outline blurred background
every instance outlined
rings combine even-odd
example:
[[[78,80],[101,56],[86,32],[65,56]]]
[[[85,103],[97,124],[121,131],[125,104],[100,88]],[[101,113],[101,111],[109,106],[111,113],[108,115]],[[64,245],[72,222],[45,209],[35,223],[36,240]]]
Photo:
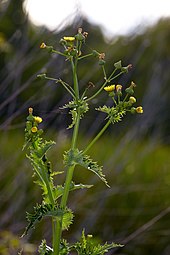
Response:
[[[120,242],[125,244],[124,248],[114,250],[109,254],[146,255],[170,255],[170,249],[170,151],[170,17],[170,4],[166,1],[127,1],[128,3],[107,0],[99,2],[95,1],[72,1],[66,2],[50,0],[46,1],[0,0],[0,155],[0,255],[17,254],[18,249],[24,248],[24,254],[36,254],[36,248],[42,238],[46,238],[50,246],[50,222],[42,221],[34,231],[30,232],[26,238],[20,239],[26,224],[26,211],[31,212],[34,205],[41,200],[41,191],[34,185],[32,177],[32,169],[22,150],[24,139],[24,127],[28,107],[33,107],[35,114],[41,116],[44,121],[42,125],[46,138],[56,140],[56,145],[49,154],[54,170],[62,170],[62,153],[69,148],[71,130],[66,130],[71,118],[64,112],[60,110],[61,106],[69,101],[69,95],[59,86],[50,81],[37,80],[37,74],[44,72],[56,78],[61,78],[71,84],[71,71],[68,63],[60,56],[50,54],[40,49],[39,45],[43,42],[60,50],[59,40],[64,36],[71,36],[77,34],[77,28],[81,27],[90,34],[83,51],[88,52],[92,49],[106,53],[106,67],[108,74],[112,70],[113,64],[121,59],[124,66],[132,64],[133,70],[114,81],[127,87],[133,79],[137,85],[136,90],[137,103],[144,107],[144,115],[127,116],[122,122],[111,127],[89,153],[99,164],[104,165],[103,170],[112,188],[107,188],[92,174],[83,169],[77,169],[74,178],[76,182],[94,184],[93,189],[80,191],[70,195],[70,206],[75,213],[74,223],[64,235],[70,241],[75,241],[80,235],[83,228],[89,233],[94,235],[103,242],[108,241]],[[104,123],[104,116],[94,110],[97,106],[110,103],[105,93],[101,93],[98,99],[91,102],[91,109],[82,122],[79,144],[79,148],[83,148]],[[83,63],[78,72],[81,87],[86,86],[90,80],[96,85],[92,92],[102,83],[103,78],[99,65],[92,59]],[[63,181],[61,176],[58,182]]]

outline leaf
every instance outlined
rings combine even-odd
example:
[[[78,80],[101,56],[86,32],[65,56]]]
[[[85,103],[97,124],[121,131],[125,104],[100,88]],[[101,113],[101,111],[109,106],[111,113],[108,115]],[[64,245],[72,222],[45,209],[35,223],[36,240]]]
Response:
[[[69,110],[69,114],[71,114],[72,118],[72,122],[69,126],[68,129],[73,128],[75,124],[77,116],[78,108],[79,110],[80,116],[80,120],[89,109],[87,102],[86,102],[82,99],[81,99],[77,101],[71,101],[67,104],[66,104],[62,107],[60,108],[63,109],[71,109]]]
[[[45,141],[44,143],[38,144],[40,145],[38,149],[37,147],[37,150],[34,151],[37,156],[37,157],[42,158],[51,147],[55,144],[57,144],[53,141]]]
[[[56,185],[58,186],[55,188],[53,192],[54,198],[56,200],[63,195],[64,190],[64,186],[60,185]],[[79,189],[90,188],[94,185],[86,185],[79,183],[81,184],[75,184],[73,181],[70,185],[70,191],[78,190]]]
[[[72,225],[73,214],[71,210],[67,208],[64,210],[56,206],[54,208],[52,204],[42,203],[43,204],[38,204],[34,207],[34,211],[32,214],[28,213],[27,214],[26,219],[27,217],[28,224],[26,228],[24,233],[23,233],[22,237],[26,235],[30,229],[34,228],[37,222],[41,221],[41,219],[48,216],[49,217],[55,217],[59,218],[63,217],[63,224],[62,229],[68,229],[70,225],[71,223]]]
[[[89,157],[91,156],[85,155],[82,152],[77,149],[74,150],[70,150],[66,152],[65,151],[64,157],[64,161],[65,165],[70,166],[78,164],[91,171],[95,173],[106,185],[106,186],[111,187],[108,184],[106,178],[105,180],[105,176],[102,172],[102,167],[97,164],[97,162],[95,162]]]
[[[105,176],[102,172],[102,166],[100,166],[89,157],[91,156],[86,155],[82,155],[80,159],[79,164],[89,170],[96,174],[105,184],[107,187],[111,187],[108,184],[106,178],[105,180]]]
[[[95,109],[97,110],[105,113],[109,116],[106,117],[106,119],[109,119],[112,123],[113,124],[118,122],[122,120],[122,117],[126,114],[126,110],[125,109],[121,109],[119,106],[119,105],[115,107],[107,107],[105,104],[104,106],[97,108]]]
[[[78,252],[79,255],[104,255],[106,253],[111,249],[117,247],[122,247],[123,245],[113,243],[107,244],[109,243],[106,243],[103,245],[96,243],[96,239],[91,235],[87,235],[86,237],[83,229],[80,241],[76,243],[73,245],[74,249]]]
[[[69,129],[73,128],[76,122],[77,114],[76,110],[71,110],[70,109],[69,114],[71,114],[72,118],[72,122],[68,127],[67,129]]]
[[[53,253],[53,249],[46,244],[46,240],[42,240],[42,241],[39,247],[38,251],[40,255],[52,255]]]

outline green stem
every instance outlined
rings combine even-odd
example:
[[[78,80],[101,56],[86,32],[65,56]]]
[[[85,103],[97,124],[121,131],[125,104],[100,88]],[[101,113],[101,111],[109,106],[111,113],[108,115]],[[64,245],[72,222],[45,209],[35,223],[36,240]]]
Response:
[[[63,56],[66,57],[67,55],[63,53],[53,49],[52,52],[53,53],[55,53]]]
[[[117,70],[116,68],[113,73],[112,71],[112,73],[109,77],[103,84],[99,90],[92,96],[84,101],[86,101],[86,102],[93,99],[94,98],[100,93],[107,84],[108,82],[112,81],[112,80],[117,78],[118,77],[125,72],[123,71],[121,72],[116,75],[112,78],[111,79],[112,76],[115,72],[115,70]]]
[[[75,98],[74,91],[69,85],[69,84],[66,83],[60,79],[57,79],[49,77],[46,76],[45,79],[55,81],[57,84],[58,82],[62,84],[65,89],[71,94],[73,98]]]
[[[75,64],[72,57],[71,59],[71,63],[73,74],[74,89],[77,101],[79,98],[79,89],[78,85],[77,72],[77,57],[75,60]]]
[[[101,136],[103,134],[110,124],[111,123],[109,119],[108,121],[105,125],[101,130],[90,143],[83,152],[84,155],[94,144]]]
[[[104,73],[104,79],[107,80],[106,70],[105,69],[104,65],[102,65],[103,75]]]
[[[80,60],[88,57],[93,56],[93,53],[89,53],[91,54],[88,54],[78,58],[78,60]]]
[[[66,176],[66,180],[65,182],[63,194],[61,200],[60,206],[63,210],[64,211],[66,207],[67,202],[70,189],[70,186],[73,176],[75,165],[73,165],[69,167],[68,168]],[[54,248],[55,248],[53,254],[55,255],[59,255],[60,247],[60,243],[62,231],[62,227],[63,217],[61,217],[58,223],[54,232],[52,234],[56,236],[55,243],[56,241]],[[75,95],[77,102],[79,99],[79,90],[77,74],[77,58],[75,59],[75,63],[73,62],[73,58],[71,58],[71,63],[73,74],[74,89]],[[71,145],[71,150],[74,150],[76,147],[77,140],[79,128],[80,120],[80,112],[78,108],[77,113],[77,115],[75,124],[73,132],[72,140]]]

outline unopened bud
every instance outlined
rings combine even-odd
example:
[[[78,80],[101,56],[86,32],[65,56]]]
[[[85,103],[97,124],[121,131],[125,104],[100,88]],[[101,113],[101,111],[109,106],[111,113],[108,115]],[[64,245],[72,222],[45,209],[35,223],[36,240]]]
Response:
[[[121,60],[119,61],[115,63],[114,62],[114,67],[117,69],[121,69],[122,67]]]
[[[129,98],[129,102],[132,104],[134,104],[136,102],[136,98],[132,96]]]

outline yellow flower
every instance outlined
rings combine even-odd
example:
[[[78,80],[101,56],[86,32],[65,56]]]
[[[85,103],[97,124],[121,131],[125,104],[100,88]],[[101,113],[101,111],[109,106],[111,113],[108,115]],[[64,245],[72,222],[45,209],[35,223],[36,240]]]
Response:
[[[130,103],[132,103],[132,104],[136,102],[136,98],[132,96],[129,98]]]
[[[38,129],[37,128],[36,126],[35,126],[31,128],[31,131],[34,133],[36,133]]]
[[[45,42],[41,43],[40,48],[43,49],[47,47],[45,43],[43,43]]]
[[[68,42],[73,42],[75,39],[75,37],[63,37],[64,40]]]
[[[39,123],[38,124],[42,122],[42,118],[37,116],[34,117],[35,122]]]
[[[136,112],[142,114],[143,113],[143,109],[142,106],[138,106],[136,109]]]
[[[120,84],[116,85],[116,90],[117,92],[122,90],[122,85],[118,85]]]
[[[115,85],[112,85],[104,87],[104,90],[108,92],[111,92],[115,90]]]

